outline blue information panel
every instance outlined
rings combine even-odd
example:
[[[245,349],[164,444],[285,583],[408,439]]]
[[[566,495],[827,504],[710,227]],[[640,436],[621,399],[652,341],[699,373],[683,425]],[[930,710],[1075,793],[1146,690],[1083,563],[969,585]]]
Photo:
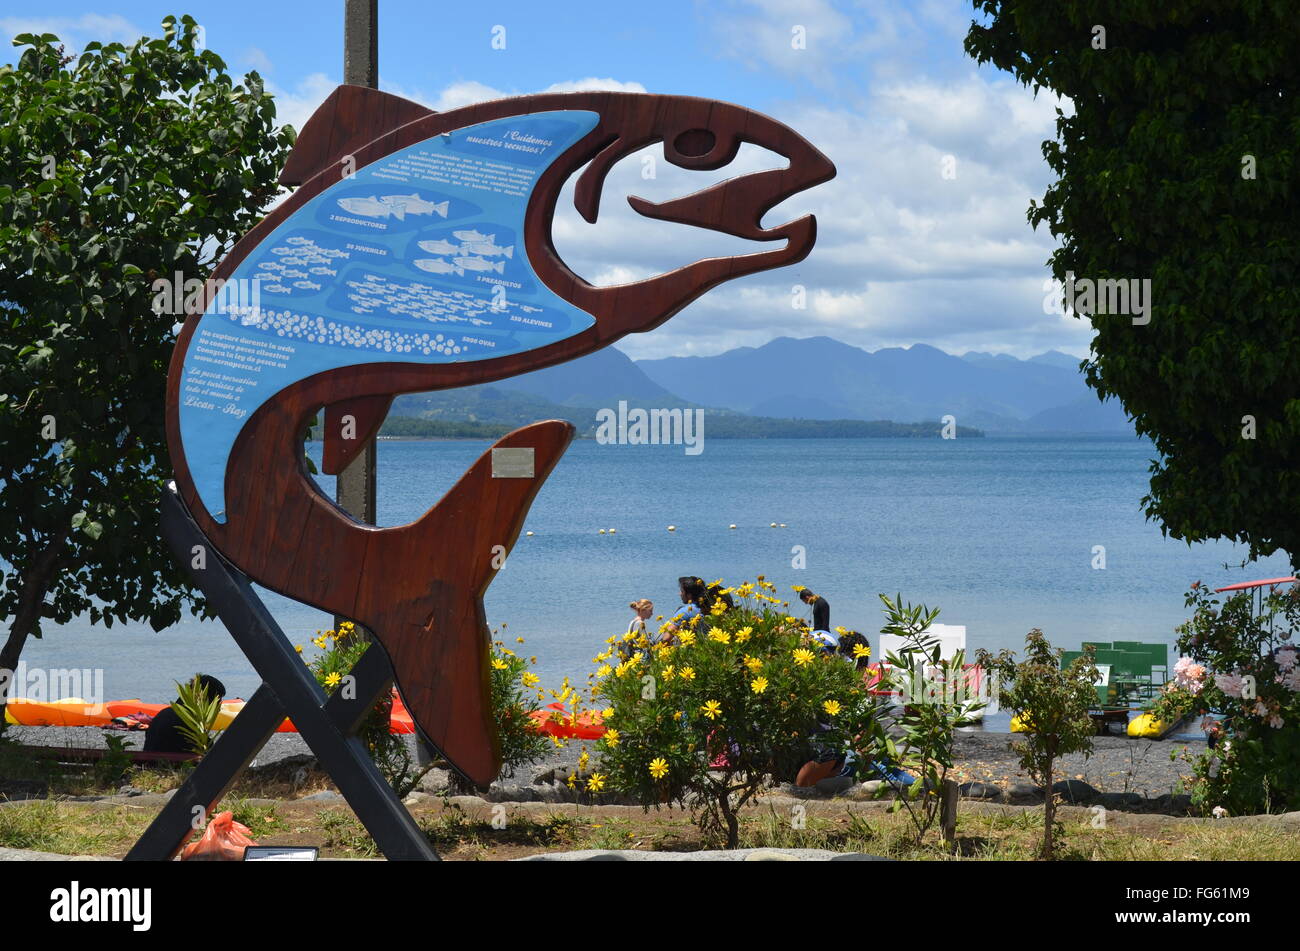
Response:
[[[487,359],[543,347],[589,329],[595,320],[546,288],[531,268],[523,242],[523,215],[540,174],[561,154],[594,127],[599,117],[590,111],[558,111],[505,118],[436,136],[375,161],[305,203],[245,257],[201,318],[185,357],[181,382],[179,421],[186,460],[203,504],[217,521],[225,521],[224,483],[229,454],[241,428],[254,411],[287,386],[326,370],[374,362],[446,363]]]

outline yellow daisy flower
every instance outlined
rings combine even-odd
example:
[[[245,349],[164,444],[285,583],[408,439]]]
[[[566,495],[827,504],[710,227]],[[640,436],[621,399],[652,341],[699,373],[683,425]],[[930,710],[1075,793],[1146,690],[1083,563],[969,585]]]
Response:
[[[722,709],[720,703],[715,700],[709,700],[700,708],[705,717],[711,720],[715,720],[720,714]]]
[[[813,661],[816,655],[812,651],[805,648],[797,648],[792,654],[796,664],[799,666],[804,666]]]
[[[768,682],[766,678],[760,676],[751,682],[751,690],[756,694],[762,694],[766,689],[768,685]]]
[[[602,774],[594,772],[588,780],[587,787],[589,792],[600,792],[604,787],[606,777]]]
[[[604,733],[603,738],[604,740],[609,746],[614,747],[618,745],[620,737],[619,730],[611,728]]]
[[[710,631],[709,638],[716,642],[724,644],[730,643],[730,637],[729,633],[723,630],[716,628]]]
[[[681,679],[691,681],[695,680],[695,673],[692,667],[684,667],[679,671],[678,675]]]
[[[839,702],[834,700],[828,700],[823,703],[824,711],[831,716],[837,716],[841,711],[841,706]]]
[[[662,757],[657,757],[651,761],[648,768],[651,775],[656,780],[664,777],[669,771],[668,765]]]
[[[340,674],[336,672],[332,672],[326,676],[324,681],[326,686],[333,687],[337,685],[342,679]]]

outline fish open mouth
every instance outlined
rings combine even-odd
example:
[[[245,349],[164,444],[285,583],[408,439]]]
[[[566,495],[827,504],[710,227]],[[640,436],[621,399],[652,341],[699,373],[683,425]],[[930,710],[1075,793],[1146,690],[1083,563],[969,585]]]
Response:
[[[772,208],[796,194],[835,177],[835,167],[827,157],[785,126],[737,107],[729,108],[744,115],[735,119],[722,109],[710,115],[724,130],[718,133],[704,124],[675,133],[658,130],[653,135],[611,135],[576,182],[574,206],[587,222],[595,224],[603,185],[612,167],[620,160],[649,145],[662,142],[666,161],[689,170],[719,170],[732,162],[745,142],[786,157],[788,167],[754,172],[723,181],[682,197],[659,202],[633,195],[626,198],[633,210],[646,217],[720,232],[740,238],[761,242],[787,240],[784,250],[758,252],[767,268],[800,261],[810,252],[816,237],[815,219],[809,215],[766,229],[761,224],[764,215]]]

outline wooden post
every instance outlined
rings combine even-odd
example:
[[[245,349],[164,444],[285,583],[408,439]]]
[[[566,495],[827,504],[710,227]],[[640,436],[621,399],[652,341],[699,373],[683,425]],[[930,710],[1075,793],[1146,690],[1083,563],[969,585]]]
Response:
[[[956,829],[959,794],[959,788],[958,783],[950,779],[945,779],[942,784],[940,810],[940,820],[942,837],[944,842],[951,847],[956,847]]]
[[[344,84],[378,88],[377,34],[378,30],[378,0],[345,0],[344,49]],[[376,465],[376,448],[373,437],[363,449],[336,478],[336,501],[341,508],[364,523],[375,524],[377,516]],[[336,629],[341,621],[346,619],[336,618]]]

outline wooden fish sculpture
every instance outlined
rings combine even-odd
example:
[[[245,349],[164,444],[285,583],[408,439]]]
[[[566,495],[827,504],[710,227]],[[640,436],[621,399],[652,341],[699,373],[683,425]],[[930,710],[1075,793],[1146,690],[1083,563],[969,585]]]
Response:
[[[545,94],[488,102],[440,114],[378,90],[342,85],[305,124],[280,179],[298,189],[239,241],[216,269],[181,330],[168,378],[167,431],[178,491],[199,527],[227,560],[268,589],[367,626],[390,659],[398,686],[422,736],[472,781],[485,785],[500,769],[500,752],[490,706],[489,642],[482,595],[519,532],[534,496],[573,436],[571,424],[542,421],[504,436],[419,521],[387,529],[359,524],[323,495],[304,469],[302,439],[309,422],[324,407],[324,469],[340,472],[376,432],[396,395],[496,381],[588,354],[634,332],[651,330],[722,281],[803,260],[816,240],[813,216],[765,229],[760,220],[776,203],[834,176],[833,163],[787,126],[736,105],[686,97],[604,92]],[[617,160],[660,141],[666,161],[687,170],[715,170],[730,163],[744,142],[784,155],[788,167],[754,172],[660,204],[628,198],[639,214],[785,246],[738,256],[705,259],[640,283],[596,288],[569,270],[552,245],[551,221],[562,186],[579,169],[574,203],[585,219],[595,223],[604,180]]]

